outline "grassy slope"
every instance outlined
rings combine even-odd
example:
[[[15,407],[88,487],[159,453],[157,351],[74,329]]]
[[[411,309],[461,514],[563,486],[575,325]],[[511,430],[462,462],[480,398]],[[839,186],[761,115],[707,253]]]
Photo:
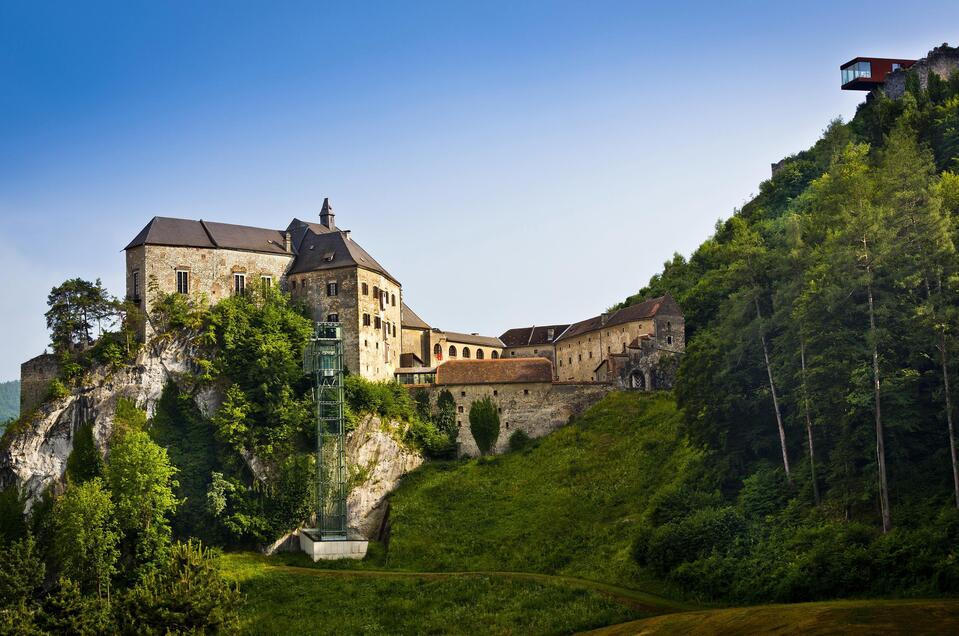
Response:
[[[830,634],[959,634],[959,600],[870,600],[866,601],[840,601],[786,605],[774,605],[673,614],[635,621],[589,632],[595,636],[623,636],[635,634],[664,635],[728,635],[752,633],[821,635]]]
[[[670,395],[610,394],[575,423],[552,434],[525,451],[490,459],[427,466],[406,478],[392,498],[391,524],[392,531],[386,563],[388,567],[424,571],[461,570],[510,570],[566,574],[630,586],[645,582],[629,553],[635,523],[648,504],[648,495],[672,480],[698,457],[676,434],[679,416]]]
[[[252,634],[521,634],[570,633],[650,615],[647,611],[592,589],[556,582],[488,574],[448,575],[326,570],[275,565],[279,561],[247,554],[232,554],[224,557],[223,568],[227,577],[238,582],[246,600],[241,619],[242,632]]]

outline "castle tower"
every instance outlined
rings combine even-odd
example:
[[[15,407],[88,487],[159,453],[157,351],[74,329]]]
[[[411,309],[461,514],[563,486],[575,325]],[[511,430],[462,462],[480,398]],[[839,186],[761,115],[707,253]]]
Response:
[[[335,214],[328,198],[325,198],[323,204],[320,214],[320,220],[322,225],[332,230],[336,229],[334,218]]]

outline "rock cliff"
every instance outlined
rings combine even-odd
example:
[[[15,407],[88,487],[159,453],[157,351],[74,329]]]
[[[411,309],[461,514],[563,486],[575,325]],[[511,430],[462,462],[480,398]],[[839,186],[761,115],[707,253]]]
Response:
[[[117,400],[129,398],[151,418],[166,384],[171,381],[186,391],[194,386],[195,372],[191,347],[183,342],[174,341],[144,348],[133,363],[117,371],[96,368],[85,377],[83,388],[64,398],[44,403],[9,435],[0,451],[0,487],[18,486],[28,496],[28,509],[47,488],[61,488],[76,433],[81,425],[92,422],[94,442],[101,454],[106,455],[113,430]],[[351,530],[367,536],[375,536],[383,520],[385,510],[384,499],[403,475],[419,466],[424,461],[422,456],[398,442],[401,424],[394,422],[383,423],[378,417],[366,416],[348,437],[346,451],[352,486],[349,497],[349,523]],[[221,391],[209,387],[194,392],[195,401],[203,416],[211,416],[222,401]],[[243,457],[255,475],[263,469],[256,457]]]

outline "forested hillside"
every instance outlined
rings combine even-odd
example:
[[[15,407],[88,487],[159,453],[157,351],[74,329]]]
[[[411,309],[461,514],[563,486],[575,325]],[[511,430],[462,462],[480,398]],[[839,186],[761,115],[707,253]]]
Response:
[[[934,528],[954,534],[959,493],[954,436],[957,332],[959,313],[959,257],[956,252],[959,207],[959,75],[946,83],[931,75],[927,91],[912,77],[904,99],[868,99],[850,123],[832,122],[814,147],[789,158],[753,199],[726,221],[687,259],[677,255],[626,305],[648,296],[671,293],[686,311],[687,347],[675,392],[684,413],[683,431],[694,444],[710,451],[708,465],[727,498],[748,487],[762,490],[771,510],[792,509],[792,518],[843,523],[854,521],[888,532],[894,528]]]
[[[0,383],[0,426],[10,420],[17,418],[19,416],[20,382],[17,380]]]

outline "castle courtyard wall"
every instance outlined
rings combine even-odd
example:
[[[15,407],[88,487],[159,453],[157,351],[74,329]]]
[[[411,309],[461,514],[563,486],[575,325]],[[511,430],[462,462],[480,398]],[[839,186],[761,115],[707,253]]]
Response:
[[[424,388],[429,392],[431,401],[435,402],[441,390],[449,390],[455,400],[458,431],[458,451],[461,456],[478,456],[480,453],[470,430],[469,411],[473,402],[489,396],[499,409],[500,432],[492,452],[501,453],[508,450],[510,436],[517,430],[522,430],[532,438],[541,437],[568,424],[570,419],[580,414],[612,390],[612,385],[604,383],[511,383],[456,385],[433,385],[413,388]]]

